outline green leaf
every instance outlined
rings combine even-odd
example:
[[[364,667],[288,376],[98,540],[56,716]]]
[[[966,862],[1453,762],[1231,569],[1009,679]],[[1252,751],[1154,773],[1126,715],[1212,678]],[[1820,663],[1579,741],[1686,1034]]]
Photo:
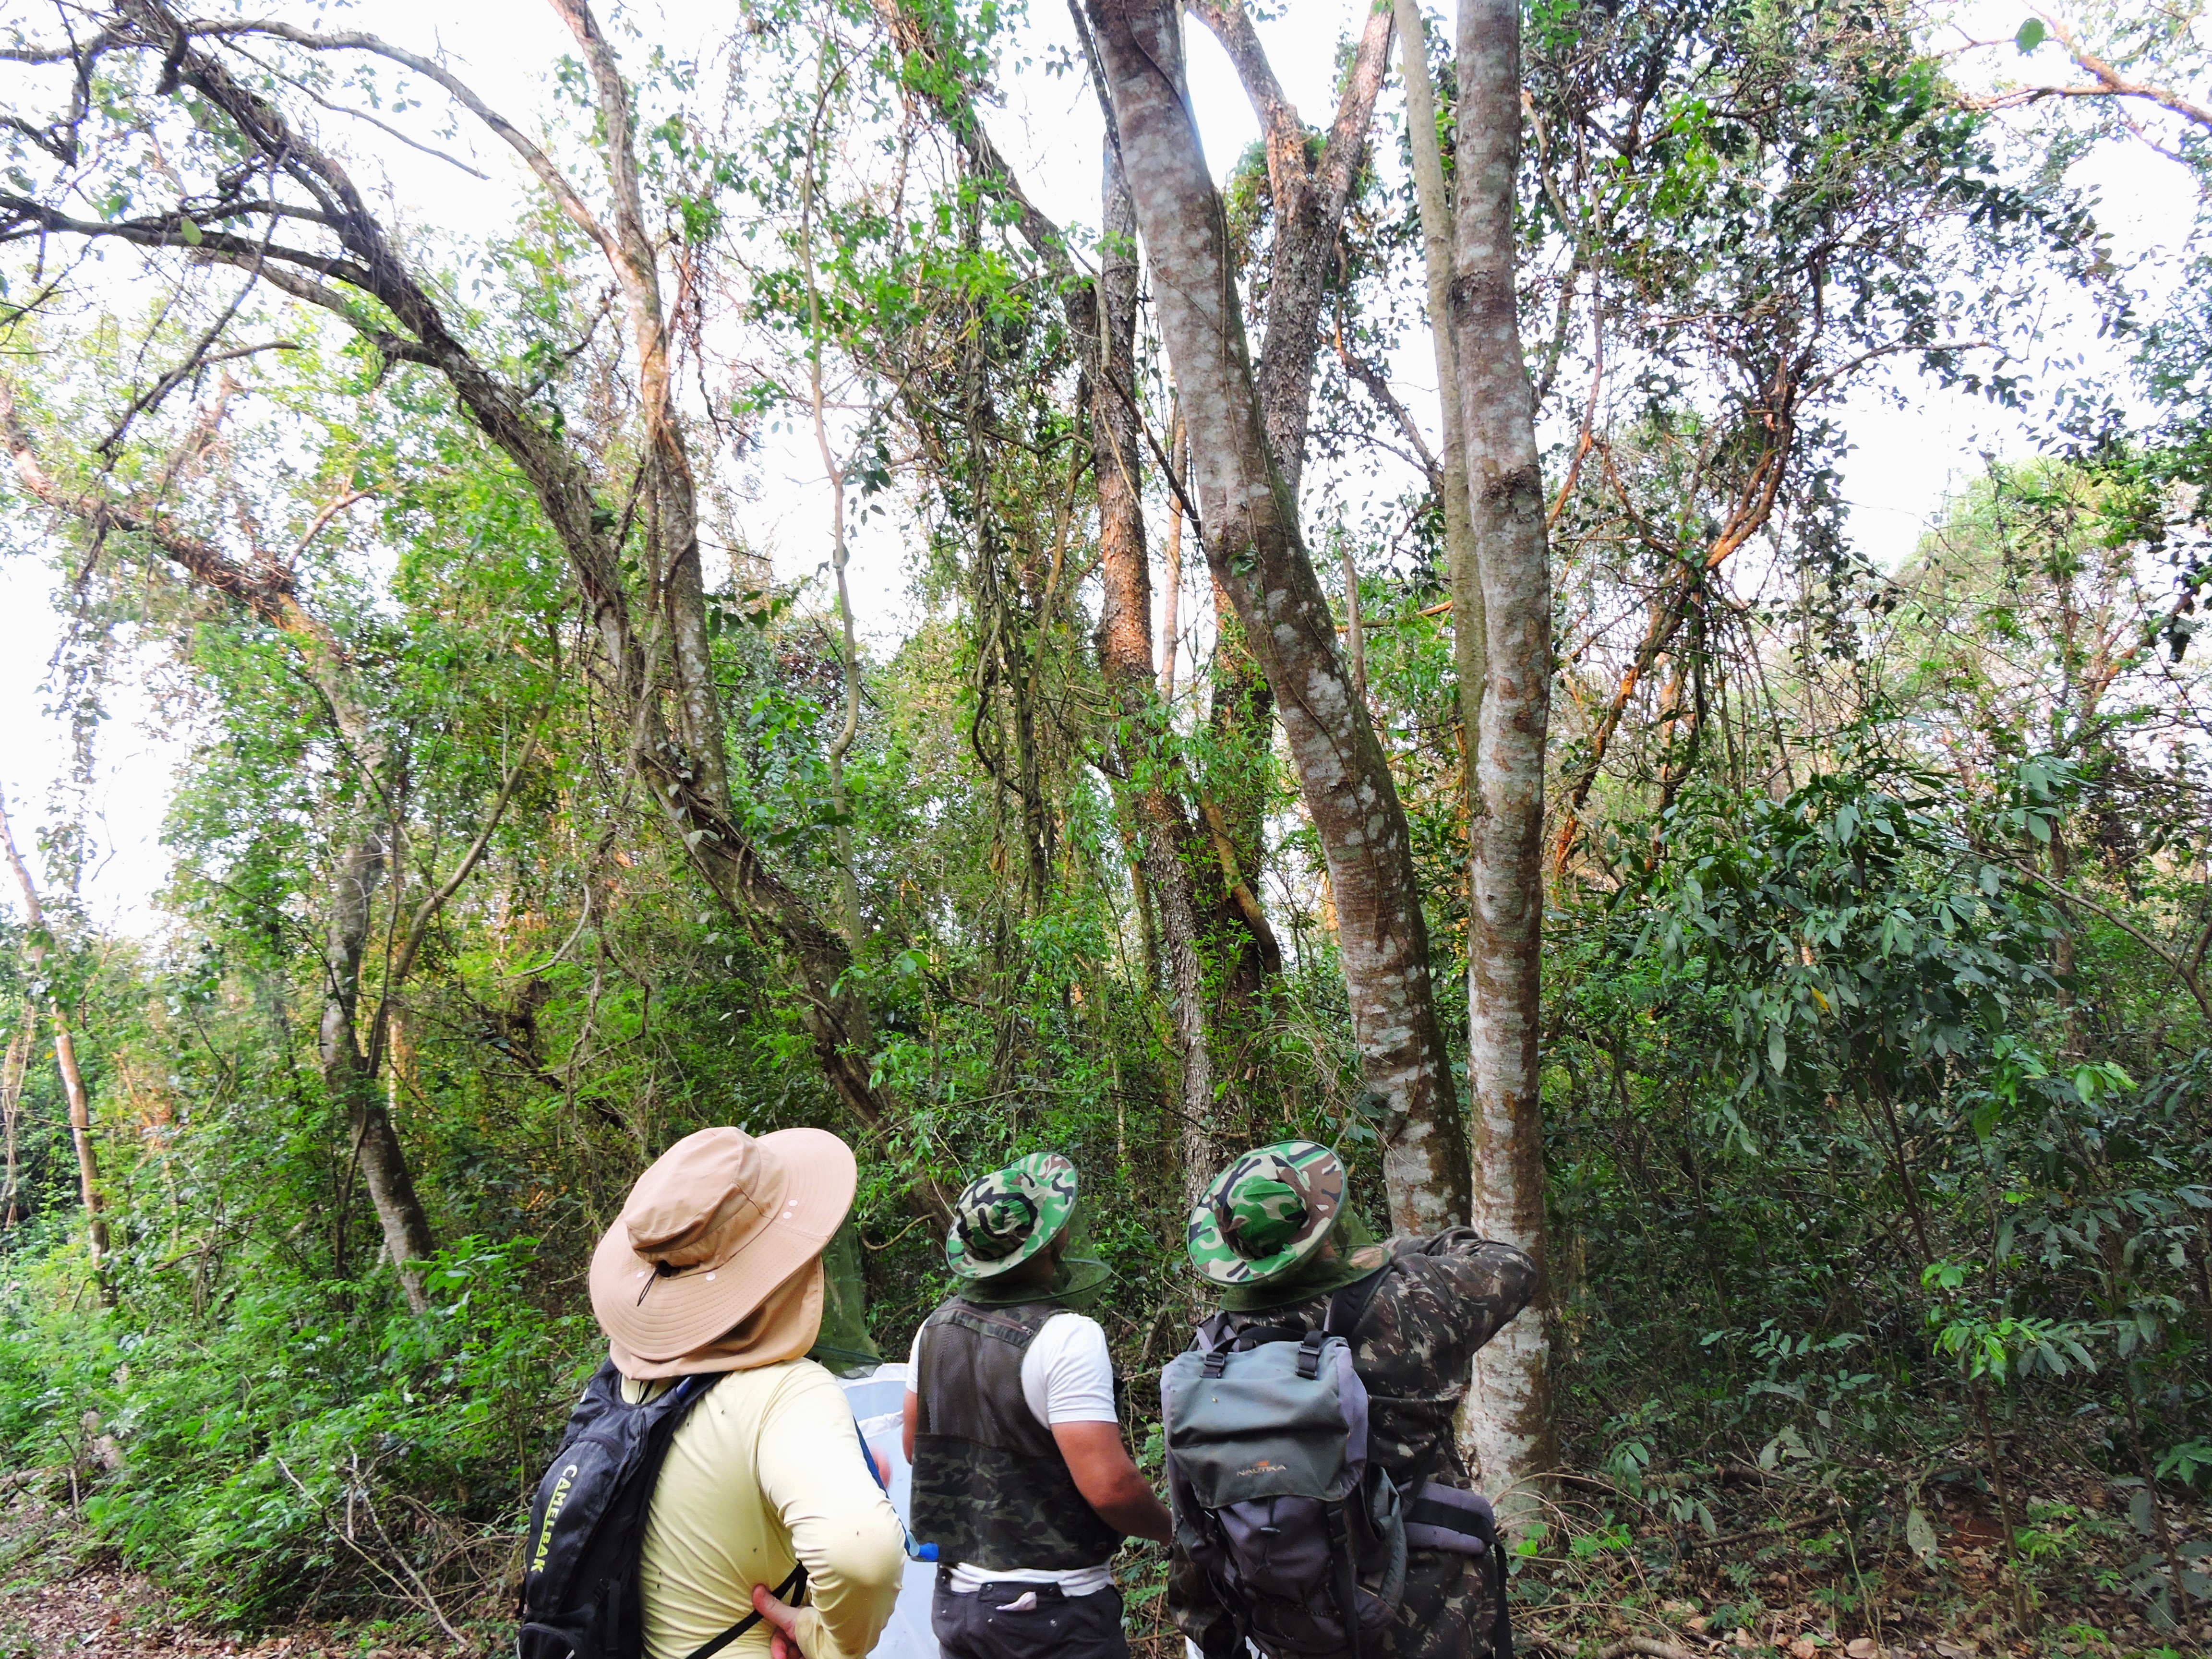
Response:
[[[1924,1513],[1916,1503],[1910,1508],[1905,1526],[1905,1534],[1907,1546],[1925,1567],[1932,1570],[1936,1564],[1938,1553],[1935,1531]]]
[[[2131,1497],[2130,1506],[2130,1521],[2141,1535],[2148,1536],[2154,1533],[2156,1522],[2151,1494],[2147,1488],[2139,1487]]]
[[[187,245],[197,246],[202,244],[203,233],[195,221],[188,216],[180,219],[179,228],[179,234]]]
[[[2018,49],[2023,54],[2033,52],[2048,36],[2047,25],[2039,18],[2031,17],[2021,26],[2015,35],[2015,43]]]

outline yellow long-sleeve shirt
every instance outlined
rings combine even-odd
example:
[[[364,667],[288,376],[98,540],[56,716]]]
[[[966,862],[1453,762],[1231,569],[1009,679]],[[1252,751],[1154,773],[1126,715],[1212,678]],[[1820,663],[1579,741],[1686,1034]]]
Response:
[[[806,1659],[858,1659],[872,1649],[890,1617],[904,1570],[903,1528],[866,1466],[845,1395],[828,1370],[801,1359],[727,1375],[691,1410],[674,1437],[651,1501],[641,1565],[648,1659],[683,1659],[750,1612],[752,1586],[777,1587],[801,1560],[808,1571],[808,1601],[794,1632]],[[730,1656],[767,1652],[770,1631],[763,1622],[722,1651]],[[624,1397],[636,1401],[671,1385],[627,1382]]]

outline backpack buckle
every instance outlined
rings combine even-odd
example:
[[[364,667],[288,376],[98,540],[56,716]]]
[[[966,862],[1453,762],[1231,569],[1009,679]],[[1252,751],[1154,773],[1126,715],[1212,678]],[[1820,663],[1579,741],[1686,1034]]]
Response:
[[[1304,1380],[1311,1381],[1318,1377],[1321,1352],[1328,1334],[1324,1330],[1309,1330],[1301,1341],[1297,1364],[1297,1375]]]

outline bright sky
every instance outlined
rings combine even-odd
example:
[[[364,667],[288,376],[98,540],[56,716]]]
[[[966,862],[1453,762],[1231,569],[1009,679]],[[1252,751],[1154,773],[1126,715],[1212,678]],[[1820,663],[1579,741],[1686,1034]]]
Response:
[[[2018,454],[2024,442],[2017,426],[1981,404],[1926,386],[1910,373],[1862,389],[1845,410],[1856,447],[1844,471],[1860,549],[1887,563],[1909,552],[1946,493],[1978,469],[1981,451]],[[166,878],[168,860],[157,835],[185,744],[155,723],[125,663],[118,663],[91,803],[101,848],[84,894],[95,921],[145,934],[159,926],[149,899]],[[46,714],[46,678],[58,635],[47,568],[20,557],[0,562],[0,781],[25,838],[44,820],[51,784],[67,766],[66,731]],[[358,21],[398,43],[441,46],[457,72],[492,104],[528,126],[550,65],[571,43],[550,11],[523,1],[450,10],[428,0],[380,0]],[[1038,69],[1006,80],[1012,106],[994,119],[994,136],[1018,167],[1040,206],[1064,223],[1096,224],[1098,195],[1097,121],[1092,92],[1075,76],[1048,77]],[[512,216],[520,170],[497,143],[478,137],[472,145],[488,184],[362,133],[361,147],[388,159],[391,194],[410,220],[453,226],[499,225]],[[2083,161],[2075,179],[2099,190],[2120,262],[2171,246],[2191,217],[2191,187],[2179,168],[2133,149],[2101,151]],[[762,500],[748,507],[748,531],[773,552],[780,580],[809,574],[825,557],[827,514],[821,469],[811,442],[793,440],[762,457]],[[1340,0],[1334,27],[1315,27],[1316,0],[1261,31],[1281,82],[1310,122],[1327,119],[1337,33],[1354,12]],[[1258,134],[1255,121],[1224,56],[1204,29],[1190,28],[1191,85],[1207,153],[1218,174]],[[880,645],[897,637],[910,617],[902,544],[880,532],[856,546],[854,590],[863,629]],[[626,13],[673,54],[705,57],[732,15],[726,4],[673,0]],[[1979,38],[2009,36],[2023,13],[2016,4],[1974,0],[1960,12],[1966,27]],[[1064,8],[1048,0],[1034,8],[1035,62],[1074,41]],[[1394,364],[1406,403],[1433,428],[1434,387],[1420,378],[1417,351]],[[2062,323],[2055,345],[2094,356],[2098,343]],[[2008,54],[1990,58],[1990,72],[2018,72]]]

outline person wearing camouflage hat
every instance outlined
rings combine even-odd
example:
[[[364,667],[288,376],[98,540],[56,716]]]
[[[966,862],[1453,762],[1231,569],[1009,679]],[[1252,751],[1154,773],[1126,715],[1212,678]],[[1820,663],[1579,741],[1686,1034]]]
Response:
[[[960,1288],[920,1328],[912,1352],[904,1403],[906,1452],[913,1465],[912,1530],[940,1552],[932,1624],[947,1659],[1019,1659],[1044,1651],[1076,1659],[1126,1659],[1121,1599],[1108,1564],[1126,1534],[1166,1540],[1170,1516],[1128,1456],[1118,1419],[1113,1371],[1103,1328],[1073,1307],[1106,1277],[1103,1265],[1070,1256],[1079,1193],[1076,1168],[1063,1156],[1040,1152],[972,1182],[957,1199],[945,1249]]]
[[[1431,1237],[1371,1243],[1346,1196],[1344,1165],[1333,1152],[1311,1141],[1291,1140],[1257,1149],[1236,1159],[1206,1188],[1191,1212],[1186,1237],[1189,1259],[1222,1306],[1200,1330],[1206,1346],[1231,1341],[1254,1326],[1321,1328],[1337,1294],[1361,1311],[1349,1333],[1354,1368],[1369,1392],[1369,1455],[1404,1490],[1427,1480],[1464,1488],[1472,1486],[1454,1436],[1454,1417],[1468,1383],[1473,1354],[1530,1303],[1537,1288],[1537,1268],[1524,1252],[1456,1226]],[[1480,1659],[1489,1651],[1488,1575],[1469,1557],[1416,1547],[1409,1551],[1403,1598],[1393,1624],[1364,1650],[1364,1659]],[[1177,1539],[1171,1552],[1168,1599],[1173,1619],[1200,1659],[1241,1659],[1246,1650],[1242,1624]]]

